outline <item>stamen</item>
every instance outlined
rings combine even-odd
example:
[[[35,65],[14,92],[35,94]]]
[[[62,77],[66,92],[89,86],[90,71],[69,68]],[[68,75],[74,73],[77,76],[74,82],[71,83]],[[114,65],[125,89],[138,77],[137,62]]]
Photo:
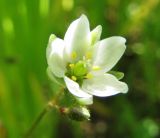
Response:
[[[90,79],[94,77],[93,76],[91,73],[88,73],[85,77],[86,79]]]
[[[71,57],[73,59],[75,59],[77,57],[77,53],[76,52],[72,52]]]
[[[87,58],[85,59],[91,59],[92,55],[92,53],[91,52],[87,52],[85,57]]]
[[[72,76],[71,79],[75,81],[77,80],[76,76]]]
[[[75,64],[69,64],[69,66],[72,70],[74,68]]]
[[[101,69],[99,66],[94,66],[91,68],[95,71],[97,71]]]

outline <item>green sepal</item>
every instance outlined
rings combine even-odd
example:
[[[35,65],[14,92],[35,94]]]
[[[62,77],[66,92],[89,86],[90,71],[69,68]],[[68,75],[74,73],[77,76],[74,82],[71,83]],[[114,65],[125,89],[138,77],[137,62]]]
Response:
[[[60,106],[71,107],[75,106],[79,106],[80,105],[77,101],[75,97],[76,96],[74,96],[69,92],[67,88],[66,89],[65,87],[63,96],[59,102]]]
[[[53,42],[52,41],[56,39],[56,35],[52,34],[51,34],[49,38],[49,43]]]
[[[124,73],[123,72],[115,71],[109,71],[108,73],[113,75],[119,80],[123,78],[124,77]]]
[[[65,83],[63,78],[59,78],[54,75],[51,71],[49,67],[47,69],[47,74],[50,80],[56,83],[61,86],[65,87]]]

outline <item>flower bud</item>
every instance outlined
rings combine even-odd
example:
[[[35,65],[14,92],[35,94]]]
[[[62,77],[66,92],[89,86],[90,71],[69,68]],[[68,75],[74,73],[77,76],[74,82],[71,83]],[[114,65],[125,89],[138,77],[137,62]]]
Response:
[[[90,114],[87,108],[83,107],[72,107],[74,108],[70,108],[68,114],[69,118],[73,120],[79,121],[90,120]]]

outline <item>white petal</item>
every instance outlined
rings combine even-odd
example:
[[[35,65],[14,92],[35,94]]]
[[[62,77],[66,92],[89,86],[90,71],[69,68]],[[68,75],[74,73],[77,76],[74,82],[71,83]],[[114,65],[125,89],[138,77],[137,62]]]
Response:
[[[51,41],[49,39],[49,43],[47,49],[47,61],[50,68],[53,73],[56,77],[62,77],[64,76],[66,63],[65,64],[63,56],[64,46],[65,46],[64,41],[58,38],[55,38],[55,39]]]
[[[89,32],[90,34],[89,22],[86,16],[84,15],[83,14],[80,18],[72,22],[67,31],[64,38],[65,44],[66,42],[65,53],[64,53],[66,57],[69,61],[75,60],[71,58],[73,53],[76,54],[76,57],[74,57],[79,59],[83,57],[85,52],[90,44],[90,39]]]
[[[111,96],[119,93],[126,93],[128,91],[128,87],[124,82],[118,81],[118,79],[114,76],[110,74],[105,74],[103,75],[95,76],[91,79],[84,80],[82,87],[82,89],[93,95],[101,97]]]
[[[99,25],[94,29],[92,30],[90,34],[91,36],[91,45],[94,45],[98,40],[99,42],[100,38],[102,31],[102,27],[103,26]]]
[[[74,81],[67,77],[64,77],[65,82],[68,89],[70,93],[71,93],[75,96],[83,98],[89,98],[92,96],[90,94],[86,93],[86,92],[81,90],[78,83],[74,82]]]
[[[77,98],[79,97],[76,98],[81,105],[89,105],[93,104],[93,96],[91,96],[87,98]]]
[[[95,47],[94,51],[93,60],[93,66],[97,66],[101,68],[103,70],[100,70],[104,73],[112,69],[113,67],[119,60],[123,54],[126,48],[125,44],[126,40],[126,39],[122,37],[114,36],[115,37],[111,37],[103,40],[98,43],[97,44]]]

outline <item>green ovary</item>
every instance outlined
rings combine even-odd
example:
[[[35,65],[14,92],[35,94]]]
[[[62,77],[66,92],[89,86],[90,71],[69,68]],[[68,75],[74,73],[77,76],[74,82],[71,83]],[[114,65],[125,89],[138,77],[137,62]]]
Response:
[[[67,69],[66,76],[67,76],[73,80],[77,82],[81,85],[83,81],[83,79],[86,79],[87,77],[88,72],[87,65],[85,61],[79,60],[81,61],[77,61],[79,62],[73,64],[71,63],[67,65]]]

